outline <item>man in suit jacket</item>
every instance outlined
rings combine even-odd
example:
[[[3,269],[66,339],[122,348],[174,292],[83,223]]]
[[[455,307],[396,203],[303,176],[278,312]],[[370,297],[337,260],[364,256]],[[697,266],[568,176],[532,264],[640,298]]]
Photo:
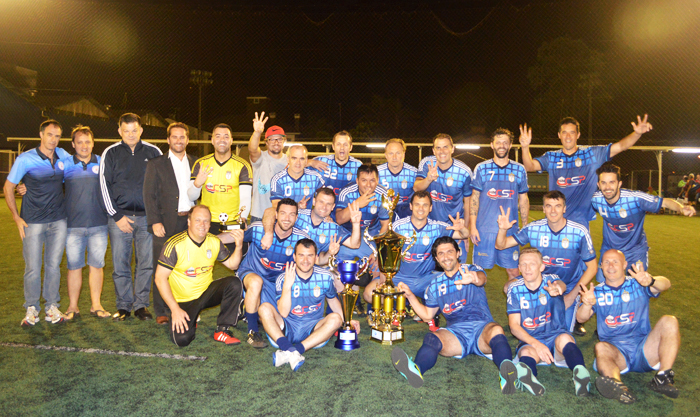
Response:
[[[191,169],[196,159],[192,156],[186,154],[186,148],[189,141],[189,131],[187,125],[180,123],[171,123],[167,129],[169,152],[148,162],[144,181],[143,194],[146,207],[146,213],[149,232],[153,234],[153,250],[154,272],[157,267],[157,260],[167,239],[187,229],[187,217],[189,210],[195,205],[187,196],[187,188],[189,184]],[[157,324],[165,324],[169,322],[167,307],[154,281],[153,290],[153,304]]]

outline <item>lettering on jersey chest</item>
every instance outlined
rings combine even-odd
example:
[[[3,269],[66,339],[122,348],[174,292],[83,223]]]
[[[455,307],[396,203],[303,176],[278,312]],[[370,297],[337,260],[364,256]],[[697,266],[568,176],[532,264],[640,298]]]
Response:
[[[550,235],[546,234],[542,234],[539,238],[538,247],[556,247],[557,243],[562,249],[568,249],[571,245],[571,241],[566,237],[562,237],[560,238],[555,236],[553,239]]]

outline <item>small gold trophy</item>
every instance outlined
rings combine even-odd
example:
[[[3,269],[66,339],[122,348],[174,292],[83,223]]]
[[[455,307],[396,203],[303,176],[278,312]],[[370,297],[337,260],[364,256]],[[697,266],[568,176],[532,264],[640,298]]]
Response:
[[[372,298],[372,307],[373,311],[368,317],[368,322],[372,330],[370,340],[387,345],[404,341],[404,330],[402,326],[403,319],[406,315],[406,300],[403,292],[397,290],[393,283],[393,276],[398,272],[402,259],[416,241],[416,234],[414,230],[412,237],[407,238],[393,231],[391,220],[399,199],[399,195],[394,195],[394,191],[390,189],[382,199],[382,205],[389,213],[389,231],[372,238],[365,229],[364,237],[365,241],[370,247],[375,255],[380,272],[384,274],[386,278],[385,282],[374,290]],[[374,241],[376,245],[376,250],[369,242]],[[405,244],[409,245],[402,253],[402,249]]]
[[[243,212],[246,208],[246,206],[242,206],[235,217],[236,218],[229,219],[227,214],[222,212],[219,216],[220,223],[220,227],[219,229],[221,233],[227,232],[233,230],[242,229],[240,230],[245,230],[246,226],[245,219],[241,218]]]
[[[337,261],[335,255],[332,255],[329,260],[329,266],[338,273],[341,281],[345,286],[343,291],[339,294],[343,312],[344,323],[339,330],[337,339],[335,343],[336,348],[347,351],[353,350],[360,347],[355,331],[351,324],[353,311],[359,292],[351,289],[358,276],[363,274],[369,265],[368,259],[365,256],[360,262],[353,260],[348,260],[340,262]]]

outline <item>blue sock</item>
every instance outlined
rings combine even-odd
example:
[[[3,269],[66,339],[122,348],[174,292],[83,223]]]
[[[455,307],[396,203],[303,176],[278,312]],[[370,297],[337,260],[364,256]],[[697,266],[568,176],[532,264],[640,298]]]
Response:
[[[572,370],[579,365],[585,365],[584,359],[582,353],[576,344],[570,341],[564,348],[562,352],[565,358],[567,366]]]
[[[537,362],[534,358],[527,356],[523,356],[521,357],[520,358],[520,362],[525,364],[531,369],[534,376],[536,377],[537,375]]]
[[[253,313],[245,312],[247,321],[248,332],[257,332],[259,331],[258,322],[258,314],[257,312]]]
[[[293,348],[294,348],[301,354],[303,354],[305,351],[305,349],[302,343],[301,342],[293,344]]]
[[[277,345],[278,345],[280,350],[286,351],[290,350],[293,346],[291,342],[284,336],[283,336],[276,340]]]
[[[438,356],[443,347],[442,343],[436,335],[432,333],[428,333],[424,338],[423,344],[418,351],[414,362],[420,370],[422,374],[432,368],[435,364]]]
[[[496,366],[500,368],[501,363],[505,360],[512,360],[512,352],[507,340],[506,336],[502,334],[498,334],[490,340],[489,345],[491,348],[493,361]]]

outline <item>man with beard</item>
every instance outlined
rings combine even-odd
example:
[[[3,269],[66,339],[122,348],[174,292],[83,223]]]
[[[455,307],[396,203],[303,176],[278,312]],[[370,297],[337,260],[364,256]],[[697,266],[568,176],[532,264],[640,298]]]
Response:
[[[473,264],[480,266],[485,270],[493,268],[496,264],[506,269],[508,280],[514,279],[518,274],[518,250],[517,246],[507,250],[495,250],[495,242],[498,231],[497,219],[499,212],[499,208],[509,208],[516,218],[519,210],[523,228],[528,224],[529,208],[527,173],[523,165],[509,159],[508,155],[514,138],[513,133],[506,129],[499,128],[491,136],[491,147],[494,153],[493,159],[479,163],[475,168],[474,177],[471,183],[472,191],[470,213],[470,224],[471,240],[474,245],[473,254]],[[508,237],[512,235],[518,230],[517,222],[507,232]]]
[[[411,212],[409,206],[409,201],[413,192],[412,186],[415,182],[417,174],[416,168],[404,162],[405,158],[406,146],[404,140],[397,138],[393,138],[386,142],[384,155],[387,162],[378,166],[379,182],[386,190],[393,189],[399,197],[399,202],[395,211],[395,220],[410,216]]]
[[[363,163],[350,155],[352,148],[352,138],[349,132],[345,131],[340,131],[334,135],[332,141],[333,155],[325,155],[314,158],[314,161],[320,162],[326,165],[322,168],[314,166],[324,177],[325,185],[333,189],[337,196],[342,189],[356,179],[357,170]]]

